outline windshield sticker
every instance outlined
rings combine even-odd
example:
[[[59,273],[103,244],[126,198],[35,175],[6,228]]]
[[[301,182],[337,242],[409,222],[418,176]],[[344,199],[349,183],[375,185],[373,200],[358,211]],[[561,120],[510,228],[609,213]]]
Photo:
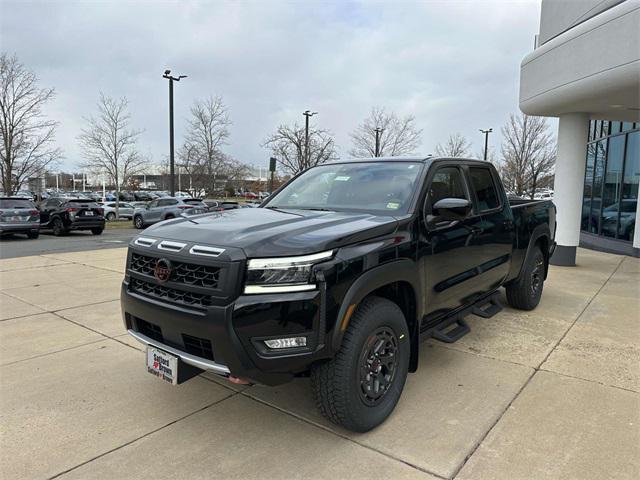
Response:
[[[336,178],[335,176],[335,181],[348,181],[350,178],[350,176],[337,176]]]
[[[399,208],[400,207],[400,203],[396,202],[388,202],[386,206],[387,209],[391,209],[395,210]]]

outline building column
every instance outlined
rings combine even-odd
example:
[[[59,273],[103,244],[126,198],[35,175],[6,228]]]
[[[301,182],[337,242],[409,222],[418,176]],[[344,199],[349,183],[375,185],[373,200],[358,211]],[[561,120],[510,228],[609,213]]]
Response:
[[[589,115],[582,113],[571,113],[559,116],[558,143],[558,148],[554,184],[554,202],[557,208],[557,225],[555,238],[557,245],[550,262],[554,265],[567,266],[575,266],[576,250],[579,243],[584,181],[589,124]]]
[[[634,235],[632,239],[633,244],[633,248],[640,249],[640,232],[637,227],[634,230]],[[639,190],[637,198],[637,203],[635,221],[635,226],[640,225],[640,184],[639,186]]]

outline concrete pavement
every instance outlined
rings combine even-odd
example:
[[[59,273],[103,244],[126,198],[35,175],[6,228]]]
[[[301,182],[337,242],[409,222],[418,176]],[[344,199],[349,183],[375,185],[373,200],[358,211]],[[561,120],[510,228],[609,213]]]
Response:
[[[165,384],[145,372],[141,345],[123,333],[118,300],[126,249],[111,249],[77,253],[59,253],[0,260],[0,471],[6,479],[39,478],[327,478],[585,479],[640,478],[640,260],[580,249],[577,268],[552,267],[540,307],[531,313],[507,309],[490,319],[469,317],[472,332],[455,344],[424,343],[418,372],[410,376],[395,413],[382,426],[367,434],[354,434],[334,426],[317,413],[305,378],[280,387],[236,387],[212,375],[202,375],[176,388]]]

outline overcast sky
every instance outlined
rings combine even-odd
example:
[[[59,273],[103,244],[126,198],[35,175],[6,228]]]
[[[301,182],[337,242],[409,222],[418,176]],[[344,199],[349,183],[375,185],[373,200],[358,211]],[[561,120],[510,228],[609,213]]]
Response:
[[[491,127],[498,132],[510,113],[518,111],[519,61],[532,50],[539,23],[539,1],[430,1],[414,2],[332,1],[265,1],[167,2],[135,1],[34,2],[0,0],[0,50],[14,54],[39,77],[43,86],[54,86],[58,95],[46,112],[60,123],[56,141],[65,153],[64,167],[70,169],[81,160],[76,139],[85,117],[93,112],[100,91],[110,96],[127,96],[135,126],[144,130],[139,148],[160,163],[168,153],[167,81],[161,77],[165,68],[190,76],[175,87],[176,145],[182,141],[189,108],[195,99],[219,94],[227,105],[233,124],[227,152],[243,162],[265,166],[270,153],[259,145],[281,123],[303,122],[302,111],[308,108],[320,112],[311,121],[334,132],[340,155],[350,149],[349,132],[377,105],[402,115],[413,114],[424,131],[421,153],[431,153],[437,143],[444,142],[450,133],[460,132],[473,142],[473,152],[480,152],[484,140],[478,129]],[[489,143],[499,149],[500,133],[491,135]]]

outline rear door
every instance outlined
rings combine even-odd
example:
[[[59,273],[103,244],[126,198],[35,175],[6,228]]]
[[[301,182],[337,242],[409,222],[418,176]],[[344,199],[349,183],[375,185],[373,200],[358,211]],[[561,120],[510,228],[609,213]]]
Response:
[[[62,203],[60,199],[55,198],[51,198],[44,202],[41,206],[41,224],[46,224],[50,222],[51,218],[51,213],[59,208],[60,204]]]
[[[468,165],[465,169],[474,199],[474,208],[479,216],[479,221],[476,226],[478,232],[477,239],[478,245],[477,254],[479,265],[477,281],[480,287],[485,293],[496,289],[501,285],[509,270],[514,238],[514,230],[512,213],[497,177],[497,173],[489,165],[485,166],[474,164]]]

